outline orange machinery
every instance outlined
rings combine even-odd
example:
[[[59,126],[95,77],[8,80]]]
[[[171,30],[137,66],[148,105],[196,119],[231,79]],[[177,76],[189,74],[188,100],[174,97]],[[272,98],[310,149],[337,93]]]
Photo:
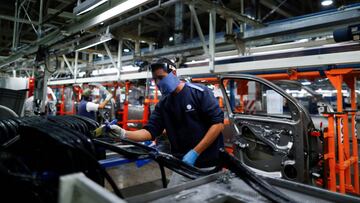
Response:
[[[49,86],[53,89],[59,89],[61,96],[60,101],[57,105],[57,108],[60,110],[56,113],[59,115],[71,115],[76,114],[76,111],[74,103],[76,101],[80,101],[79,100],[75,98],[75,101],[71,101],[73,102],[73,103],[71,111],[66,111],[65,108],[65,90],[66,86],[64,85],[55,85],[53,86]],[[78,95],[80,94],[81,96],[81,91],[82,91],[80,87],[74,86],[76,87],[73,87],[74,92]]]
[[[150,105],[158,103],[158,90],[157,86],[155,86],[155,90],[154,99],[150,99],[150,98],[148,95],[145,99],[144,103],[144,107],[143,118],[140,120],[130,120],[128,119],[129,115],[128,116],[129,102],[128,100],[129,96],[129,92],[131,84],[132,83],[128,81],[126,82],[125,83],[125,96],[124,107],[123,111],[119,111],[118,114],[122,115],[122,121],[118,121],[118,124],[122,126],[124,129],[131,130],[135,130],[137,129],[130,128],[128,125],[128,123],[140,123],[144,126],[148,121],[149,115],[150,115],[149,108],[150,110]]]

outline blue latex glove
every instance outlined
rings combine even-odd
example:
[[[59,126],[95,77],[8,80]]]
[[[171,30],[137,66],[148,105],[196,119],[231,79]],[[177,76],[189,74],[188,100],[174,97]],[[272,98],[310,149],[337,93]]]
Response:
[[[115,119],[110,122],[105,122],[105,128],[106,132],[109,132],[110,130],[110,126],[113,125],[117,124],[117,119]]]
[[[183,161],[188,164],[192,166],[193,166],[195,162],[199,155],[195,150],[191,150],[183,157],[182,161]]]

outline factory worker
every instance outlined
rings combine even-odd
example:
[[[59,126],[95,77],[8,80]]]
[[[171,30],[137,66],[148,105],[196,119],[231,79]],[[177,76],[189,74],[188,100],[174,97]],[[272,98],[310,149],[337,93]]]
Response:
[[[50,87],[47,87],[47,96],[45,101],[46,113],[49,115],[56,115],[56,104],[57,100],[55,95]],[[24,104],[24,116],[26,117],[35,115],[34,110],[34,96],[30,96],[32,97],[27,98]]]
[[[203,85],[187,83],[181,81],[177,78],[175,69],[171,69],[170,65],[160,62],[151,64],[150,68],[154,79],[162,95],[162,97],[152,113],[148,123],[143,129],[135,131],[127,131],[116,125],[111,125],[112,133],[122,138],[126,138],[135,141],[144,141],[154,139],[162,133],[165,128],[170,142],[172,155],[182,160],[188,164],[201,168],[207,168],[215,166],[219,163],[219,149],[223,147],[223,137],[221,133],[224,127],[223,124],[224,115],[218,104],[218,103],[210,89]],[[169,185],[172,186],[181,182],[186,181],[185,178],[173,172]]]
[[[92,100],[93,98],[92,102],[95,103],[99,103],[101,99],[100,94],[100,89],[95,87],[96,88],[92,89]]]
[[[98,104],[92,102],[93,98],[93,92],[92,90],[87,88],[87,89],[84,90],[82,94],[82,98],[80,103],[78,107],[78,115],[84,116],[90,118],[94,120],[96,120],[96,111],[100,110],[98,109],[103,109],[110,100],[112,98],[112,94],[111,94],[107,92],[107,96],[105,100],[102,103]]]

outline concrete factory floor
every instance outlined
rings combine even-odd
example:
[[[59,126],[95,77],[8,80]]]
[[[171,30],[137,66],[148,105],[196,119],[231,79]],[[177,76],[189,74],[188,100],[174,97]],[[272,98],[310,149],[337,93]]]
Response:
[[[161,175],[157,162],[152,161],[144,166],[138,168],[135,163],[130,163],[107,169],[107,170],[118,186],[122,192],[125,197],[129,197],[141,194],[144,194],[152,191],[157,190],[162,188]],[[172,171],[165,169],[166,171],[167,179],[169,179],[172,173]],[[106,188],[111,191],[110,185],[106,182]]]

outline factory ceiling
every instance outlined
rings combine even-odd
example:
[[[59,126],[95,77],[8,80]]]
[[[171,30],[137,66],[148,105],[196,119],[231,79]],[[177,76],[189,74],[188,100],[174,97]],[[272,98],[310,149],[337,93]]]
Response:
[[[0,67],[8,67],[15,61],[19,59],[30,59],[34,57],[36,47],[30,48],[41,43],[52,46],[60,54],[64,54],[71,58],[75,57],[74,48],[85,43],[90,39],[103,33],[108,29],[114,38],[108,42],[109,51],[115,55],[118,49],[118,39],[124,39],[123,49],[132,52],[136,49],[147,48],[151,44],[155,49],[178,45],[201,37],[197,29],[195,16],[191,13],[189,5],[193,3],[200,27],[205,37],[209,34],[209,8],[216,7],[216,33],[226,33],[228,18],[232,18],[232,29],[242,30],[243,22],[246,22],[245,29],[251,29],[266,26],[269,22],[273,22],[331,9],[340,9],[347,5],[360,2],[353,0],[336,0],[333,5],[323,7],[320,0],[306,0],[302,1],[294,0],[204,0],[193,1],[189,0],[170,0],[148,1],[140,6],[99,23],[87,24],[87,19],[91,18],[124,2],[123,0],[109,0],[92,11],[78,16],[73,13],[74,8],[78,5],[78,0],[2,0],[0,6]],[[92,53],[106,54],[106,49],[103,45],[91,47],[82,51],[87,54]],[[12,56],[17,59],[5,64]],[[177,6],[178,2],[182,2],[182,6]],[[86,57],[79,58],[87,61]],[[137,46],[136,41],[141,41]],[[45,39],[52,37],[56,39]]]

